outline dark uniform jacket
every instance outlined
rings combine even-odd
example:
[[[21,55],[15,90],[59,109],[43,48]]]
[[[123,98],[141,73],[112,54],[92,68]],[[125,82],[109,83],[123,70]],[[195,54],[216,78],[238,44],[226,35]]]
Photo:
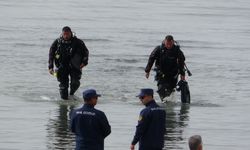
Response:
[[[166,113],[164,109],[158,106],[154,100],[146,104],[146,108],[143,109],[140,113],[138,124],[136,127],[136,132],[134,138],[131,145],[135,145],[139,140],[139,150],[147,150],[162,149],[164,146],[164,135],[166,130],[165,127]]]
[[[157,46],[152,52],[150,56],[146,67],[145,70],[146,73],[150,72],[151,69],[155,61],[155,67],[167,76],[176,76],[179,72],[181,75],[185,75],[184,66],[185,57],[183,53],[178,45],[174,45],[171,49],[166,49],[164,45],[164,44]]]
[[[71,115],[71,129],[76,135],[76,150],[103,150],[104,148],[104,138],[108,136],[111,132],[111,128],[107,119],[105,115],[102,111],[95,109],[93,106],[86,104],[83,107],[75,110],[73,112]]]
[[[59,38],[54,41],[50,48],[49,55],[49,62],[48,60],[49,65],[48,68],[53,70],[54,62],[57,68],[62,67],[72,67],[75,69],[80,69],[80,65],[83,63],[85,65],[89,64],[88,63],[88,58],[89,52],[83,41],[74,36],[68,41],[64,41],[62,37]]]

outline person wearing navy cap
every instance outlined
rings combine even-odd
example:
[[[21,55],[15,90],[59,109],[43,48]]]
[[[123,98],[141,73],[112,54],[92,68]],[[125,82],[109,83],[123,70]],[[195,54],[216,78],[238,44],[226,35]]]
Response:
[[[104,150],[104,140],[111,132],[111,128],[104,112],[101,111],[94,108],[94,107],[97,103],[98,97],[102,96],[101,95],[96,93],[96,90],[92,89],[88,89],[83,92],[84,105],[80,108],[73,111],[71,115],[71,130],[76,136],[76,146],[75,150]]]
[[[136,131],[130,147],[131,150],[134,150],[137,143],[139,140],[139,150],[161,150],[164,146],[164,135],[166,130],[165,127],[166,114],[165,110],[158,105],[153,98],[153,93],[154,95],[153,89],[145,88],[147,89],[141,89],[141,91],[139,95],[137,95],[141,101],[146,107],[140,113],[138,123],[136,127]]]

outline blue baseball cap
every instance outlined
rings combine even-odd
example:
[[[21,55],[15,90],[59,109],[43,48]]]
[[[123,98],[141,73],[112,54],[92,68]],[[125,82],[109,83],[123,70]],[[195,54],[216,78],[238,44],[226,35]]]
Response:
[[[142,89],[140,90],[140,94],[135,97],[141,97],[147,95],[153,96],[154,92],[153,89],[147,88]]]
[[[90,89],[83,91],[82,95],[83,93],[83,98],[85,99],[89,99],[95,97],[101,97],[101,95],[96,93],[96,90],[92,89]]]

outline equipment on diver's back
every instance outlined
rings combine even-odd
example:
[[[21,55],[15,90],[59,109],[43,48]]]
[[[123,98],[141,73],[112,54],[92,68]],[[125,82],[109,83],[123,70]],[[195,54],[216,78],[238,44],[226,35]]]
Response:
[[[177,91],[180,91],[181,93],[181,99],[182,103],[190,103],[191,97],[190,98],[190,93],[189,89],[188,82],[184,80],[180,80],[177,84]]]
[[[186,65],[185,63],[184,66],[188,74],[188,76],[192,76],[192,73],[191,72]]]

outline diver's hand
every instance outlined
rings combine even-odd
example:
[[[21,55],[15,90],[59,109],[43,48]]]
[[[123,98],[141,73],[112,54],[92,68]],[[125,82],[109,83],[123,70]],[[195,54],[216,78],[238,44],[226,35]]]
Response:
[[[134,150],[135,149],[135,145],[131,145],[130,148],[130,150]]]
[[[84,66],[85,68],[85,64],[82,63],[80,66],[80,68],[81,70]]]
[[[184,76],[182,75],[180,76],[181,80],[185,80],[185,74]]]
[[[149,72],[145,74],[145,76],[148,80],[150,73],[150,72]]]
[[[52,67],[50,70],[49,68],[49,72],[52,76],[54,73],[54,71]]]

